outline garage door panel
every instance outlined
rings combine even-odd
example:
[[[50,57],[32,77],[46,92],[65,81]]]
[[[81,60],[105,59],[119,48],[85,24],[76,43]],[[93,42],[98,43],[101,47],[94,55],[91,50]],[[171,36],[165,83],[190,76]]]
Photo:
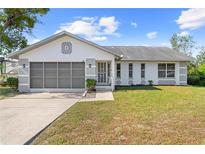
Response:
[[[43,79],[41,78],[32,78],[31,82],[30,80],[31,88],[43,88]]]
[[[43,67],[43,62],[32,62],[30,65],[32,69],[42,69]]]
[[[59,66],[59,70],[60,70],[63,69],[61,70],[67,69],[65,70],[70,70],[71,66],[71,63],[69,62],[59,62],[58,65]]]
[[[44,65],[44,88],[57,88],[57,62],[45,62]]]
[[[45,70],[44,73],[44,77],[47,78],[56,78],[57,80],[57,70]]]
[[[84,78],[74,78],[72,81],[72,88],[85,88],[85,82]]]
[[[59,62],[58,65],[58,87],[61,88],[71,88],[71,63],[69,62]]]
[[[76,63],[72,63],[72,88],[85,88],[85,64],[82,62],[74,62]]]
[[[31,71],[30,75],[33,76],[43,76],[43,70],[31,70]]]
[[[71,79],[63,78],[62,78],[58,80],[58,87],[61,88],[71,88]]]
[[[43,62],[37,62],[33,63],[30,63],[30,87],[33,88],[43,88]]]
[[[84,74],[85,74],[83,70],[74,70],[73,69],[72,74],[74,77],[78,77],[79,76],[84,78]]]
[[[58,75],[60,79],[61,77],[64,78],[71,78],[71,72],[59,71],[58,70]]]
[[[84,62],[74,62],[73,61],[72,66],[74,69],[79,69],[84,70],[85,65]]]
[[[57,82],[56,78],[45,78],[44,81],[44,87],[47,88],[57,88]]]
[[[46,69],[51,69],[52,70],[57,68],[57,62],[46,62],[45,61],[44,66]]]

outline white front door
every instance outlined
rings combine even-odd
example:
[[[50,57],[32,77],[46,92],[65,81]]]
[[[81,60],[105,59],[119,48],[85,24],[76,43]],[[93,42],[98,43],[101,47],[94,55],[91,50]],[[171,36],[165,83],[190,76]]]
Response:
[[[98,62],[98,70],[97,68],[98,74],[98,78],[97,83],[100,84],[105,84],[108,82],[106,81],[107,75],[107,70],[106,72],[107,69],[106,62]]]
[[[110,85],[111,83],[111,63],[109,62],[98,62],[97,65],[97,84],[100,85]]]

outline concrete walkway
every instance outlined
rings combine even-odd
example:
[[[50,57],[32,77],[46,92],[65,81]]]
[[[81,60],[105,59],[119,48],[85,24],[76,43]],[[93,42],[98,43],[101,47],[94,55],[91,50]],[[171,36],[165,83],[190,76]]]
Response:
[[[82,93],[34,93],[32,94],[25,94],[1,100],[0,101],[0,144],[23,144],[29,140],[48,125],[52,122],[64,112],[78,101],[82,97]]]
[[[106,91],[98,90],[100,91],[96,91],[96,93],[95,97],[91,98],[84,97],[78,102],[83,102],[86,101],[84,102],[91,101],[114,101],[114,97],[113,96],[112,91]]]

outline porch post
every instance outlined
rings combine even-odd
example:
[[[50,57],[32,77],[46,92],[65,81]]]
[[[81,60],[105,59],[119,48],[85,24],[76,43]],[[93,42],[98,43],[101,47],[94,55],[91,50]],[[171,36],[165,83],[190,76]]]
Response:
[[[111,77],[111,86],[113,91],[115,88],[115,58],[113,58],[111,64],[111,72],[112,70],[111,74],[112,72]]]

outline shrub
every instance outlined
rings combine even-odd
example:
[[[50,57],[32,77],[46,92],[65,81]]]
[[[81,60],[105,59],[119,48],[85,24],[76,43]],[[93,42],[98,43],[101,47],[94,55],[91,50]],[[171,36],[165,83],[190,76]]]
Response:
[[[201,80],[200,82],[200,86],[205,86],[205,80]]]
[[[148,80],[149,84],[149,86],[153,86],[153,80]]]
[[[189,75],[187,81],[189,85],[199,85],[200,83],[200,77],[197,75],[191,75],[190,77]]]
[[[88,91],[94,91],[95,89],[96,84],[96,80],[92,79],[87,79],[86,82],[86,86],[88,89]]]
[[[6,84],[12,88],[17,89],[18,87],[18,78],[14,77],[8,77],[6,82],[8,83]]]

